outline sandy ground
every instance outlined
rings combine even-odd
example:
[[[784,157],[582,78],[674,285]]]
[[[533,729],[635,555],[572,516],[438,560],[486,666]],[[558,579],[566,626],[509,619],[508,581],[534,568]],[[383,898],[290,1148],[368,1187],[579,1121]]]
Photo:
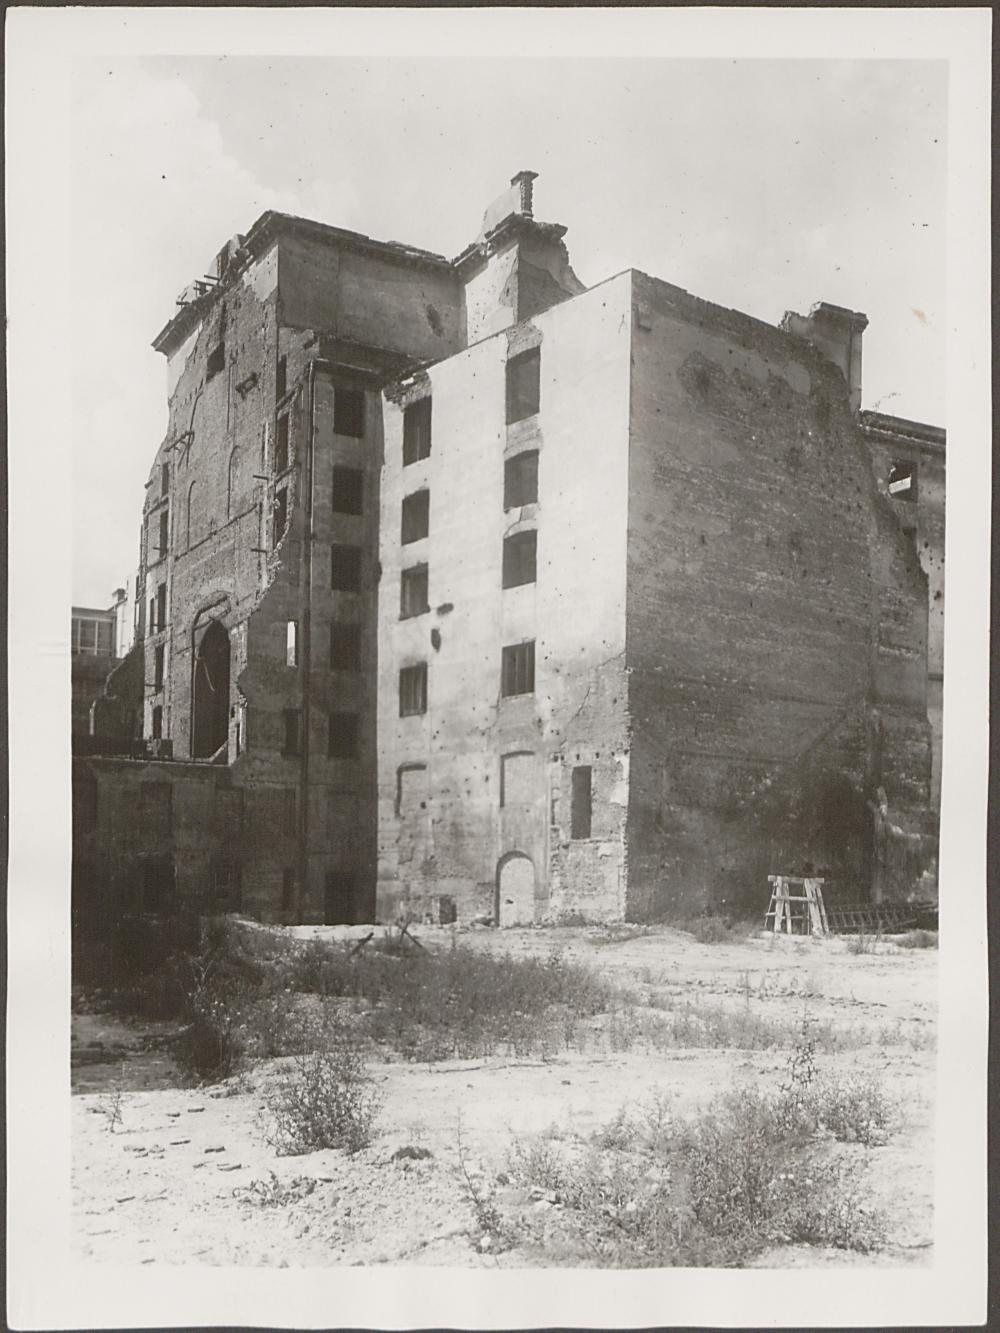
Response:
[[[280,1158],[265,1140],[261,1093],[277,1062],[259,1065],[246,1077],[215,1087],[178,1087],[165,1025],[128,1026],[103,1015],[74,1014],[73,1184],[75,1240],[79,1256],[96,1262],[272,1266],[414,1264],[503,1267],[537,1265],[541,1259],[524,1246],[498,1254],[478,1251],[479,1230],[459,1159],[475,1181],[496,1180],[514,1141],[549,1130],[585,1135],[610,1121],[624,1103],[639,1107],[658,1094],[681,1117],[703,1108],[721,1091],[750,1081],[774,1088],[786,1073],[788,1052],[705,1049],[568,1051],[545,1061],[496,1058],[425,1065],[384,1062],[371,1070],[385,1101],[374,1145],[353,1157],[333,1150]],[[880,944],[874,954],[851,954],[846,940],[751,939],[736,944],[702,945],[683,933],[662,928],[626,939],[575,929],[460,932],[462,944],[521,956],[549,954],[554,947],[637,992],[640,1005],[668,996],[798,1023],[804,1013],[849,1034],[856,1049],[820,1057],[821,1069],[878,1072],[903,1112],[902,1129],[882,1148],[850,1147],[874,1204],[889,1223],[889,1244],[875,1255],[802,1247],[774,1250],[755,1259],[755,1266],[900,1265],[930,1262],[932,1233],[933,1092],[938,953]],[[551,1207],[501,1186],[497,1201],[510,1208]],[[260,1195],[276,1178],[292,1196],[283,1206],[262,1206]],[[430,946],[448,944],[450,931],[416,930]],[[297,928],[295,935],[343,935],[334,928]],[[112,1123],[116,1087],[124,1080],[119,1123]],[[427,1150],[427,1157],[393,1157],[401,1147]]]

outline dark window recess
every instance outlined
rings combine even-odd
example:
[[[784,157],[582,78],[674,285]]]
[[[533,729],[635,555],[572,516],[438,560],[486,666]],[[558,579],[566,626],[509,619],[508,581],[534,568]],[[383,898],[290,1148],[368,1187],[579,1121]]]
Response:
[[[275,397],[276,401],[280,400],[286,392],[287,388],[287,357],[282,355],[277,362],[275,386]]]
[[[161,513],[159,519],[159,546],[157,554],[157,558],[162,558],[166,556],[168,550],[169,534],[169,521],[168,510],[164,509]]]
[[[535,503],[538,497],[538,450],[528,450],[506,460],[504,471],[504,509],[508,510]]]
[[[156,604],[156,628],[158,632],[166,629],[167,617],[166,609],[167,605],[167,589],[166,584],[160,584],[157,589]]]
[[[282,488],[276,493],[273,506],[273,530],[272,545],[277,546],[283,537],[287,527],[288,514],[287,507],[287,488]]]
[[[404,411],[403,436],[403,465],[405,466],[428,457],[431,451],[431,425],[432,401],[430,397],[426,397],[406,407]]]
[[[512,535],[504,540],[502,580],[504,589],[535,582],[536,577],[536,551],[537,533],[533,530]]]
[[[157,632],[156,615],[156,603],[154,598],[150,598],[149,603],[149,613],[148,617],[149,627],[149,633],[152,635]]]
[[[502,648],[502,669],[501,692],[504,697],[534,692],[534,640]]]
[[[571,808],[571,839],[586,839],[591,837],[592,809],[592,766],[576,766],[572,771]]]
[[[405,497],[402,503],[401,538],[402,545],[422,539],[428,535],[429,527],[429,490],[421,490]]]
[[[281,416],[277,419],[274,456],[274,473],[281,473],[287,469],[289,461],[289,418],[287,414]]]
[[[897,499],[912,501],[917,500],[917,465],[909,461],[895,461],[891,467],[888,478],[888,490],[890,495]]]
[[[161,645],[155,648],[154,655],[154,689],[159,690],[163,689],[164,679],[164,647]]]
[[[332,484],[332,508],[334,512],[359,516],[363,511],[363,488],[364,472],[359,469],[335,465],[333,469]]]
[[[329,719],[328,746],[328,756],[332,758],[354,759],[358,755],[358,713],[339,711],[330,714]]]
[[[506,368],[506,417],[508,424],[516,422],[536,414],[539,410],[540,396],[540,349],[534,348],[509,359]]]
[[[418,565],[402,571],[400,612],[401,618],[410,618],[421,614],[429,610],[428,595],[428,565]]]
[[[400,716],[424,714],[427,708],[427,666],[425,662],[415,665],[402,668],[399,674],[399,710]]]
[[[295,867],[283,867],[281,909],[283,913],[294,914],[296,910],[296,887],[297,879]]]
[[[162,463],[160,476],[161,484],[161,495],[166,496],[169,491],[169,463]]]
[[[301,713],[299,709],[284,709],[283,713],[284,725],[284,737],[283,754],[291,756],[298,755],[301,751]]]
[[[157,740],[162,739],[162,728],[163,710],[162,706],[158,705],[152,709],[152,739]]]
[[[221,341],[212,350],[207,358],[206,369],[206,380],[210,380],[224,368],[225,362],[225,356],[224,345]]]
[[[341,435],[361,438],[365,432],[365,399],[363,390],[336,388],[334,395],[334,433]]]
[[[358,592],[361,588],[361,548],[348,545],[332,545],[331,550],[331,588],[338,591]]]
[[[216,908],[232,911],[238,910],[241,905],[241,864],[239,858],[228,854],[215,854],[211,861],[212,895]]]
[[[360,625],[353,623],[333,622],[330,627],[330,668],[335,671],[356,672],[361,671],[361,640]]]

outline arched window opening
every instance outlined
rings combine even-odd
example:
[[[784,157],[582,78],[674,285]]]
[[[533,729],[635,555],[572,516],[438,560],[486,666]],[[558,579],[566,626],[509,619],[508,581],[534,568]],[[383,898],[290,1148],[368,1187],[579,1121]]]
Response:
[[[235,509],[238,483],[238,474],[239,452],[238,448],[234,448],[229,459],[227,485],[227,501],[226,514],[227,518],[232,518]]]
[[[211,622],[195,642],[192,756],[197,759],[214,757],[227,745],[230,702],[230,639],[220,621]]]
[[[195,495],[198,482],[193,480],[188,491],[186,511],[186,544],[189,548],[196,539],[196,521],[195,517],[196,511],[195,507],[196,503]]]

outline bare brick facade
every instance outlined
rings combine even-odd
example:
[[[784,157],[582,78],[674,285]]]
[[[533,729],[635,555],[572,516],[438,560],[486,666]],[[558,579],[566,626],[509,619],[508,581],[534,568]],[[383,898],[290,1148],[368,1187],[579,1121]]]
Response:
[[[89,817],[78,848],[107,879],[161,874],[178,900],[284,921],[386,920],[401,915],[514,922],[661,917],[707,904],[755,907],[769,872],[820,868],[843,897],[927,896],[934,888],[943,580],[943,432],[859,410],[863,316],[825,305],[774,328],[631,270],[586,291],[569,266],[561,227],[534,221],[528,172],[488,211],[479,237],[456,261],[272,213],[220,252],[212,280],[193,285],[154,344],[167,358],[171,418],[146,488],[138,584],[143,736],[173,759],[75,759],[75,780]],[[122,793],[154,784],[174,793],[168,815],[136,807],[126,831],[102,811]]]

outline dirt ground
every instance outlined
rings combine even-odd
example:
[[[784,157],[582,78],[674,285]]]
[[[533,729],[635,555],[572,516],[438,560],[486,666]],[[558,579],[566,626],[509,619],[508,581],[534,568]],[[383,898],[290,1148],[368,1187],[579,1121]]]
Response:
[[[678,1116],[689,1116],[728,1088],[752,1082],[775,1089],[788,1069],[788,1050],[693,1049],[568,1051],[548,1059],[488,1059],[431,1064],[381,1063],[370,1069],[385,1100],[374,1145],[352,1157],[333,1150],[280,1158],[264,1139],[261,1092],[276,1062],[259,1064],[246,1076],[203,1088],[181,1087],[169,1053],[168,1025],[129,1025],[105,1015],[80,1012],[73,1019],[73,1186],[75,1243],[79,1257],[99,1263],[237,1266],[423,1265],[526,1267],[550,1262],[526,1247],[484,1253],[466,1178],[496,1181],[513,1143],[540,1132],[588,1134],[609,1122],[623,1105],[640,1106],[659,1094]],[[905,950],[881,941],[872,953],[851,953],[847,939],[750,938],[736,943],[704,944],[667,927],[634,934],[581,928],[459,931],[462,945],[521,956],[547,956],[554,948],[638,993],[641,1004],[669,997],[797,1024],[804,1014],[849,1038],[847,1050],[818,1056],[822,1070],[878,1073],[903,1114],[901,1128],[884,1147],[851,1146],[873,1204],[889,1223],[887,1247],[871,1254],[789,1246],[757,1257],[755,1266],[897,1266],[932,1262],[933,1102],[937,1001],[937,950]],[[498,1203],[537,1211],[559,1207],[500,1185]],[[349,935],[342,928],[302,927],[289,932],[299,937]],[[450,930],[415,930],[430,947],[448,945]],[[285,1185],[291,1201],[267,1207],[268,1190],[275,1180]],[[426,1149],[428,1156],[393,1156],[402,1148]]]

